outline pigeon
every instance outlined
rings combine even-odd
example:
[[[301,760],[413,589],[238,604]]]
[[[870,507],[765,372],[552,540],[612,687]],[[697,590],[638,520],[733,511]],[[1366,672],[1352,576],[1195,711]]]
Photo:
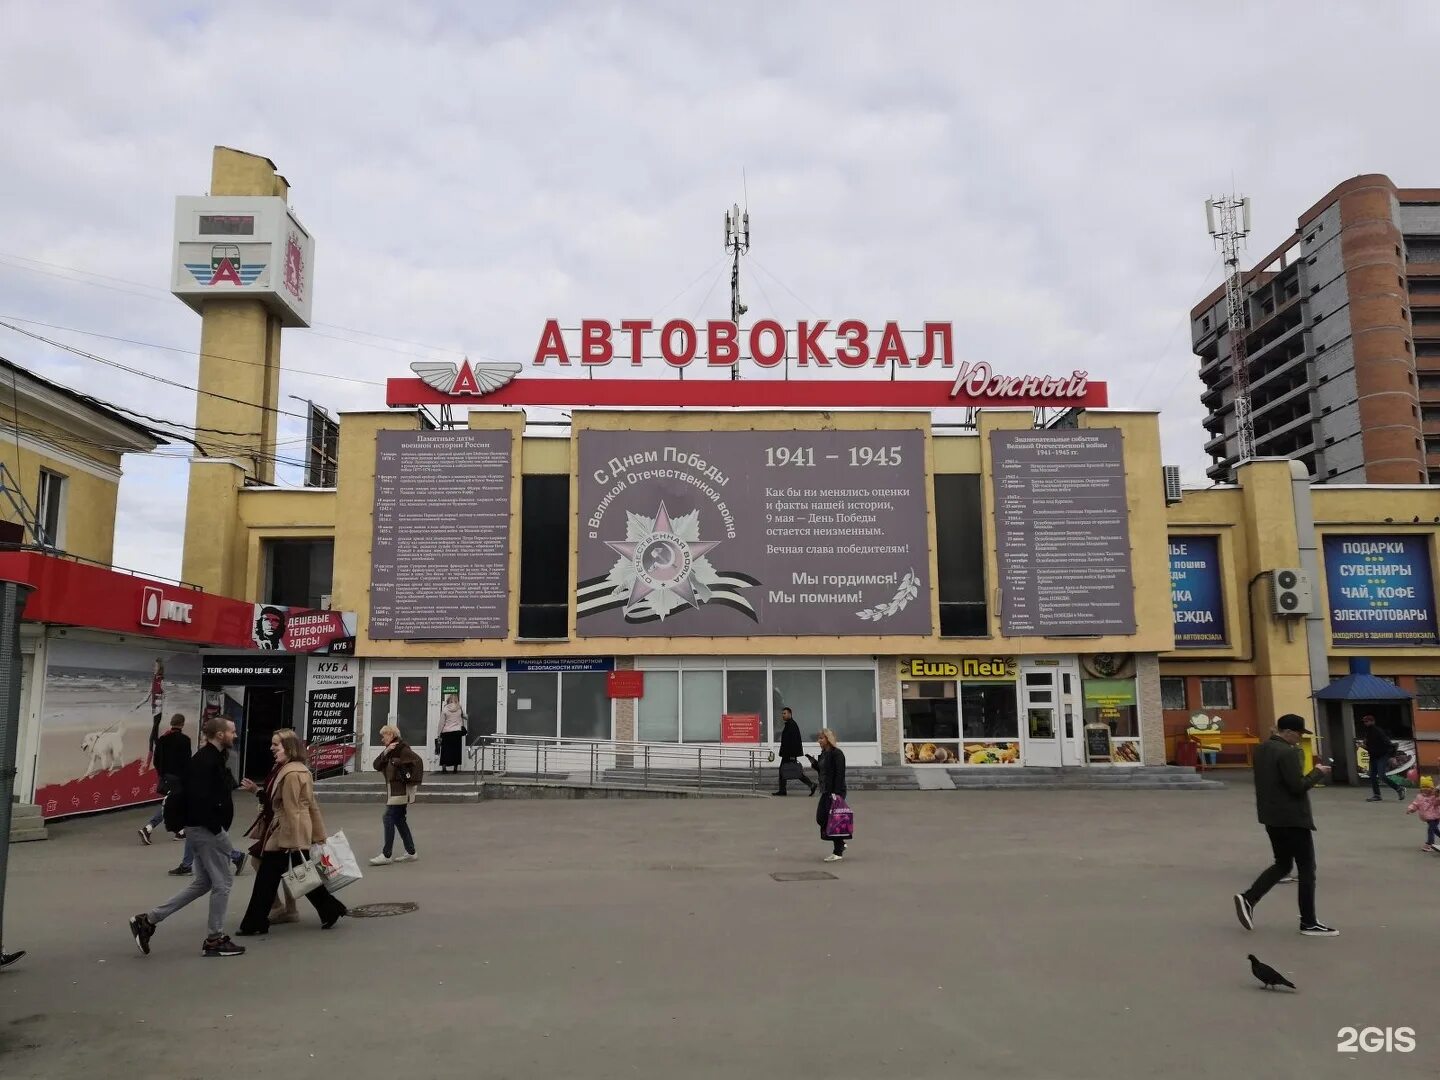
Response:
[[[1289,981],[1277,971],[1259,960],[1252,954],[1247,954],[1253,975],[1262,983],[1267,990],[1273,989],[1277,986],[1282,985],[1293,990],[1297,989],[1294,984]]]

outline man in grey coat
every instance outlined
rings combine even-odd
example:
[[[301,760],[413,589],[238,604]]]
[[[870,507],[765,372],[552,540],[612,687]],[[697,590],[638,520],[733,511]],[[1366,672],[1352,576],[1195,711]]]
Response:
[[[1248,890],[1233,896],[1237,917],[1244,928],[1253,931],[1253,908],[1274,886],[1291,873],[1292,866],[1298,869],[1300,932],[1309,937],[1336,937],[1339,931],[1318,921],[1315,911],[1316,865],[1313,838],[1315,827],[1308,794],[1309,789],[1332,772],[1328,765],[1318,765],[1308,774],[1303,774],[1298,744],[1307,731],[1303,718],[1293,713],[1279,717],[1271,737],[1254,751],[1254,778],[1258,820],[1267,830],[1275,862],[1260,875]]]

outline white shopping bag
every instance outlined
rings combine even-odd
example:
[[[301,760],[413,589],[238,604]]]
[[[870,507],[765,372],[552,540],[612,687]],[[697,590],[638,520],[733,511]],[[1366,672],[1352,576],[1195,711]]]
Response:
[[[362,878],[360,866],[343,831],[339,831],[320,844],[313,845],[312,853],[318,864],[328,892],[334,893]]]

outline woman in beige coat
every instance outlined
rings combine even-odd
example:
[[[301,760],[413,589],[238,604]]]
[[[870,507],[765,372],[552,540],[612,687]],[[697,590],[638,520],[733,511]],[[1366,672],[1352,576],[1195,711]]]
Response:
[[[305,746],[292,729],[280,729],[272,737],[271,746],[276,765],[259,794],[263,812],[246,835],[257,842],[251,853],[258,853],[260,860],[252,895],[237,936],[253,936],[269,932],[269,915],[285,872],[296,860],[297,853],[308,858],[311,845],[325,841],[326,829],[316,801],[313,780],[307,763]],[[331,929],[347,912],[345,906],[322,886],[305,895],[320,917],[322,928]]]

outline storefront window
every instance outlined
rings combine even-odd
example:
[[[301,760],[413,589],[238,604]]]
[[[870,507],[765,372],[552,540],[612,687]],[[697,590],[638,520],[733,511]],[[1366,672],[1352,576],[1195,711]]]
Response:
[[[825,672],[826,698],[826,725],[834,730],[839,742],[873,742],[877,740],[875,701],[875,674],[873,669],[830,669]]]
[[[812,742],[815,734],[821,728],[826,726],[821,671],[817,669],[800,669],[786,670],[776,669],[773,673],[773,715],[778,716],[783,707],[791,707],[806,744]]]
[[[917,681],[902,683],[903,737],[908,740],[958,739],[960,733],[958,713],[957,683],[952,681]]]
[[[644,696],[638,701],[638,713],[637,738],[641,741],[678,742],[680,729],[679,700],[680,673],[676,671],[647,671],[645,675]]]
[[[611,735],[611,708],[607,690],[607,672],[566,672],[561,675],[561,737],[580,739],[609,739]]]
[[[682,679],[682,729],[683,741],[689,743],[717,743],[721,741],[721,718],[724,711],[723,694],[723,673],[719,671],[701,671],[684,671]]]
[[[1109,727],[1114,739],[1139,739],[1139,727],[1135,682],[1134,678],[1113,680],[1082,680],[1085,724],[1101,723]]]
[[[755,714],[760,716],[761,741],[771,741],[767,686],[767,671],[762,670],[730,670],[726,672],[726,712],[733,714]]]
[[[558,699],[559,683],[554,672],[516,672],[509,675],[507,730],[510,735],[555,737],[558,729]]]
[[[1016,739],[1020,736],[1015,683],[993,683],[965,682],[963,686],[961,706],[965,739],[997,740]]]
[[[1416,708],[1429,711],[1440,710],[1440,678],[1423,676],[1416,679]]]

